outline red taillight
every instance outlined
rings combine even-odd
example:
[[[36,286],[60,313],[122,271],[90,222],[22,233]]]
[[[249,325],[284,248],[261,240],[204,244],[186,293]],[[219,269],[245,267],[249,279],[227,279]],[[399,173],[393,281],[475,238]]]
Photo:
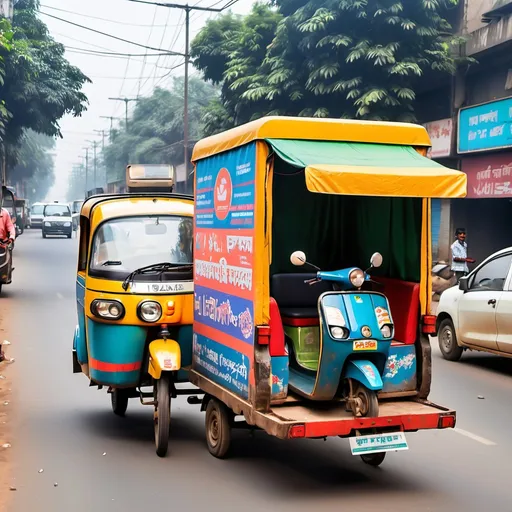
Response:
[[[269,345],[270,341],[270,339],[271,331],[269,326],[258,326],[257,331],[257,340],[259,345]]]
[[[425,315],[423,317],[422,332],[426,334],[436,334],[437,331],[436,326],[437,317],[433,315]]]
[[[295,425],[290,428],[289,433],[289,437],[290,439],[297,438],[304,438],[305,436],[305,425],[303,424],[298,424],[300,425]]]
[[[454,414],[450,414],[448,415],[444,415],[439,418],[438,428],[441,429],[450,428],[454,428],[456,423],[456,418]]]

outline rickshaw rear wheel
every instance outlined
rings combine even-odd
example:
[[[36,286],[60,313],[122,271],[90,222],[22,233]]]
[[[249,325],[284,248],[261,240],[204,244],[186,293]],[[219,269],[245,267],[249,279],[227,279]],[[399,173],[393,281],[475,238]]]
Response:
[[[376,467],[380,466],[383,462],[385,458],[386,454],[386,452],[382,452],[378,453],[370,454],[365,454],[360,456],[363,462],[368,465]]]
[[[209,452],[215,457],[221,459],[226,458],[230,449],[231,441],[231,433],[232,413],[225,405],[213,397],[209,400],[206,411],[205,425],[206,429],[206,439]]]
[[[170,432],[171,411],[170,382],[170,375],[167,373],[162,373],[161,378],[157,380],[155,386],[156,390],[156,402],[154,414],[154,426],[155,436],[156,452],[159,457],[164,457],[167,455]]]
[[[355,401],[354,412],[355,416],[366,417],[378,417],[379,413],[379,406],[377,394],[375,391],[369,389],[361,383],[357,382],[355,387],[354,394]]]
[[[129,398],[127,390],[122,389],[114,389],[111,394],[111,399],[112,409],[115,415],[123,417],[127,410]]]

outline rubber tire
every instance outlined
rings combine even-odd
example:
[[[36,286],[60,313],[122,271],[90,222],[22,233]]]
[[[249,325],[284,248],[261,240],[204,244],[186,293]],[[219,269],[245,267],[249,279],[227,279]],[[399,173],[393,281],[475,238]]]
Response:
[[[71,239],[72,238],[72,234],[70,234],[66,236],[68,237],[66,238]]]
[[[453,323],[450,319],[446,318],[440,324],[437,335],[438,335],[438,342],[440,350],[443,356],[446,360],[453,361],[459,361],[462,355],[463,349],[457,343],[457,338],[455,330]],[[451,342],[448,348],[444,347],[442,340],[443,331],[451,330]]]
[[[0,296],[2,292],[3,283],[0,283]]]
[[[213,398],[209,400],[206,411],[205,424],[207,446],[210,454],[219,459],[223,459],[227,457],[231,444],[231,423],[232,413],[225,405],[216,399]]]
[[[170,435],[171,409],[170,384],[170,375],[167,373],[162,373],[161,378],[157,380],[155,385],[157,406],[155,406],[155,412],[159,415],[154,417],[154,428],[156,452],[159,457],[164,457],[167,455]]]
[[[386,454],[386,452],[379,452],[381,453],[368,454],[364,455],[360,455],[361,458],[364,463],[371,466],[376,467],[380,466],[384,461]]]
[[[46,233],[42,232],[42,238],[45,239],[46,239],[47,236]]]
[[[125,416],[127,410],[129,398],[127,390],[121,389],[114,389],[111,395],[111,403],[114,414],[121,417]]]
[[[375,391],[370,390],[365,386],[361,383],[358,382],[354,391],[355,396],[363,395],[368,405],[366,414],[363,414],[362,417],[378,417],[379,413],[379,406],[377,394]]]

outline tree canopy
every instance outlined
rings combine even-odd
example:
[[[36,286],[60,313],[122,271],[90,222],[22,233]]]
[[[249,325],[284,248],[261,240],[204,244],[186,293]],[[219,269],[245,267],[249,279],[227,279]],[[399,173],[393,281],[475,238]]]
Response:
[[[207,133],[213,133],[267,114],[414,121],[415,90],[423,78],[455,72],[457,64],[451,46],[454,41],[451,28],[446,18],[449,9],[457,6],[458,0],[273,0],[265,4],[256,4],[249,15],[242,18],[227,14],[209,22],[193,42],[192,53],[196,67],[202,71],[206,79],[222,85],[222,100],[210,104],[205,119]]]

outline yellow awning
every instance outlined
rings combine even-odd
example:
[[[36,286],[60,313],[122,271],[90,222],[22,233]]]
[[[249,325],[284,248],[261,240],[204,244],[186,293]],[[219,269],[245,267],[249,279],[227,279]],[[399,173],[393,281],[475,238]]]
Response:
[[[311,164],[306,167],[306,184],[309,191],[319,193],[362,196],[437,198],[462,198],[466,196],[467,184],[466,174],[440,166],[432,167],[381,167],[326,164]]]

